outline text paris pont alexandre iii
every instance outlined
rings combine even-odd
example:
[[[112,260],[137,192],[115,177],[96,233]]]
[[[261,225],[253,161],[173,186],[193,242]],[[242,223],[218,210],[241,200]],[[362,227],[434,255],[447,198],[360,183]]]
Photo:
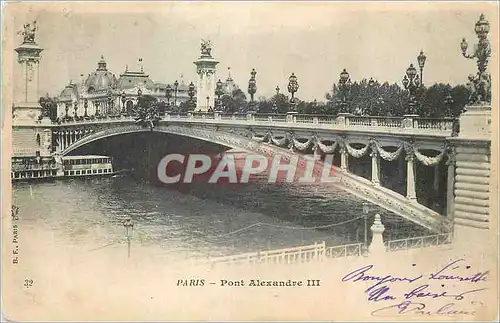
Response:
[[[289,279],[287,280],[270,280],[252,279],[248,280],[240,279],[235,280],[225,279],[221,279],[218,281],[208,281],[204,279],[178,279],[176,285],[180,287],[202,287],[208,285],[217,285],[221,287],[319,287],[322,282],[318,279],[294,280]]]

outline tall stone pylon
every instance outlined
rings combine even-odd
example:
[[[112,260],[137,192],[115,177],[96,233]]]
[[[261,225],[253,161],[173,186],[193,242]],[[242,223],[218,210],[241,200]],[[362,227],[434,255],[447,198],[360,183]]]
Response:
[[[23,37],[23,43],[14,50],[18,53],[17,59],[18,63],[15,70],[14,106],[13,119],[13,123],[36,123],[42,112],[42,108],[39,103],[39,65],[41,58],[41,53],[43,50],[35,41],[35,35],[37,28],[36,21],[24,25],[23,31],[19,32]]]
[[[215,78],[216,70],[216,66],[219,62],[214,59],[211,54],[211,42],[202,40],[201,47],[201,54],[197,61],[194,62],[197,68],[198,79],[197,86],[197,102],[196,111],[200,110],[204,112],[208,111],[211,107],[215,111],[215,98],[216,76]]]
[[[23,41],[21,45],[15,49],[17,56],[17,63],[14,70],[14,97],[12,109],[12,121],[13,131],[12,135],[13,147],[13,157],[49,156],[51,152],[52,137],[52,133],[49,126],[50,120],[43,111],[42,107],[39,103],[39,66],[43,49],[35,42],[35,37],[37,29],[36,21],[23,25],[23,30],[18,33],[23,36]]]

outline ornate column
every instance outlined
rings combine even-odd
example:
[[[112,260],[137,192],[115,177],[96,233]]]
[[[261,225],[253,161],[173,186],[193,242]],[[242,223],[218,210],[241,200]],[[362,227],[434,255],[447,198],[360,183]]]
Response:
[[[315,139],[313,149],[313,156],[315,160],[317,159],[320,153],[319,152],[319,147],[318,140],[320,139],[316,138]]]
[[[411,200],[416,200],[415,180],[414,163],[414,158],[415,158],[413,150],[407,152],[406,158],[405,158],[407,162],[407,193],[406,197]]]
[[[447,167],[447,184],[446,207],[446,215],[448,219],[452,220],[454,215],[454,194],[455,174],[456,152],[454,147],[449,147],[448,152],[448,159],[446,163]]]
[[[380,185],[380,174],[379,176],[380,170],[380,163],[379,152],[376,150],[372,149],[370,155],[372,159],[372,184],[375,185]]]
[[[58,136],[58,148],[60,153],[63,150],[62,145],[63,145],[62,140],[63,136],[61,131],[59,129]]]
[[[439,191],[439,178],[440,174],[439,169],[439,163],[434,166],[434,179],[433,188],[436,193]]]
[[[66,139],[67,135],[66,130],[65,130],[63,131],[62,132],[62,141],[61,139],[62,150],[64,150],[66,148],[67,138]]]
[[[346,148],[344,144],[340,150],[341,158],[341,169],[344,171],[348,171],[348,153]]]

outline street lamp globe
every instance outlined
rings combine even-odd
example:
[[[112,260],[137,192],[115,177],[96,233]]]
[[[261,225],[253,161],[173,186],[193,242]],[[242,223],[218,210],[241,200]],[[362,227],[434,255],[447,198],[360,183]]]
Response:
[[[195,87],[192,81],[189,85],[188,94],[191,99],[192,99],[193,96],[194,98],[195,91]]]
[[[486,38],[486,37],[490,30],[490,25],[488,21],[485,18],[484,14],[481,14],[480,17],[479,21],[476,22],[475,27],[475,31],[477,35],[480,39]]]
[[[368,214],[369,212],[369,204],[365,202],[364,202],[362,206],[363,210],[363,214]]]
[[[341,83],[344,83],[345,84],[349,78],[349,73],[345,70],[347,69],[343,69],[343,70],[340,75],[340,79]]]
[[[412,65],[414,64],[410,64],[410,65],[407,70],[406,73],[406,74],[410,80],[414,79],[415,75],[416,77],[417,72],[414,66]]]
[[[426,60],[426,56],[423,51],[424,50],[421,50],[419,55],[417,56],[417,60],[420,68],[423,69],[425,65]]]

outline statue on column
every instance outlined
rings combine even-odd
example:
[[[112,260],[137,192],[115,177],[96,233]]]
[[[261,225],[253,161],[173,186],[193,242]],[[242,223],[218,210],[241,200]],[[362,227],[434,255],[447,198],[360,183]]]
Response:
[[[201,55],[206,56],[211,56],[211,47],[212,45],[210,40],[206,41],[207,40],[202,40],[201,45]]]
[[[23,43],[34,43],[35,41],[35,36],[37,28],[36,21],[33,21],[33,23],[28,23],[23,25],[24,30],[18,32],[18,34],[21,34],[24,38]]]

